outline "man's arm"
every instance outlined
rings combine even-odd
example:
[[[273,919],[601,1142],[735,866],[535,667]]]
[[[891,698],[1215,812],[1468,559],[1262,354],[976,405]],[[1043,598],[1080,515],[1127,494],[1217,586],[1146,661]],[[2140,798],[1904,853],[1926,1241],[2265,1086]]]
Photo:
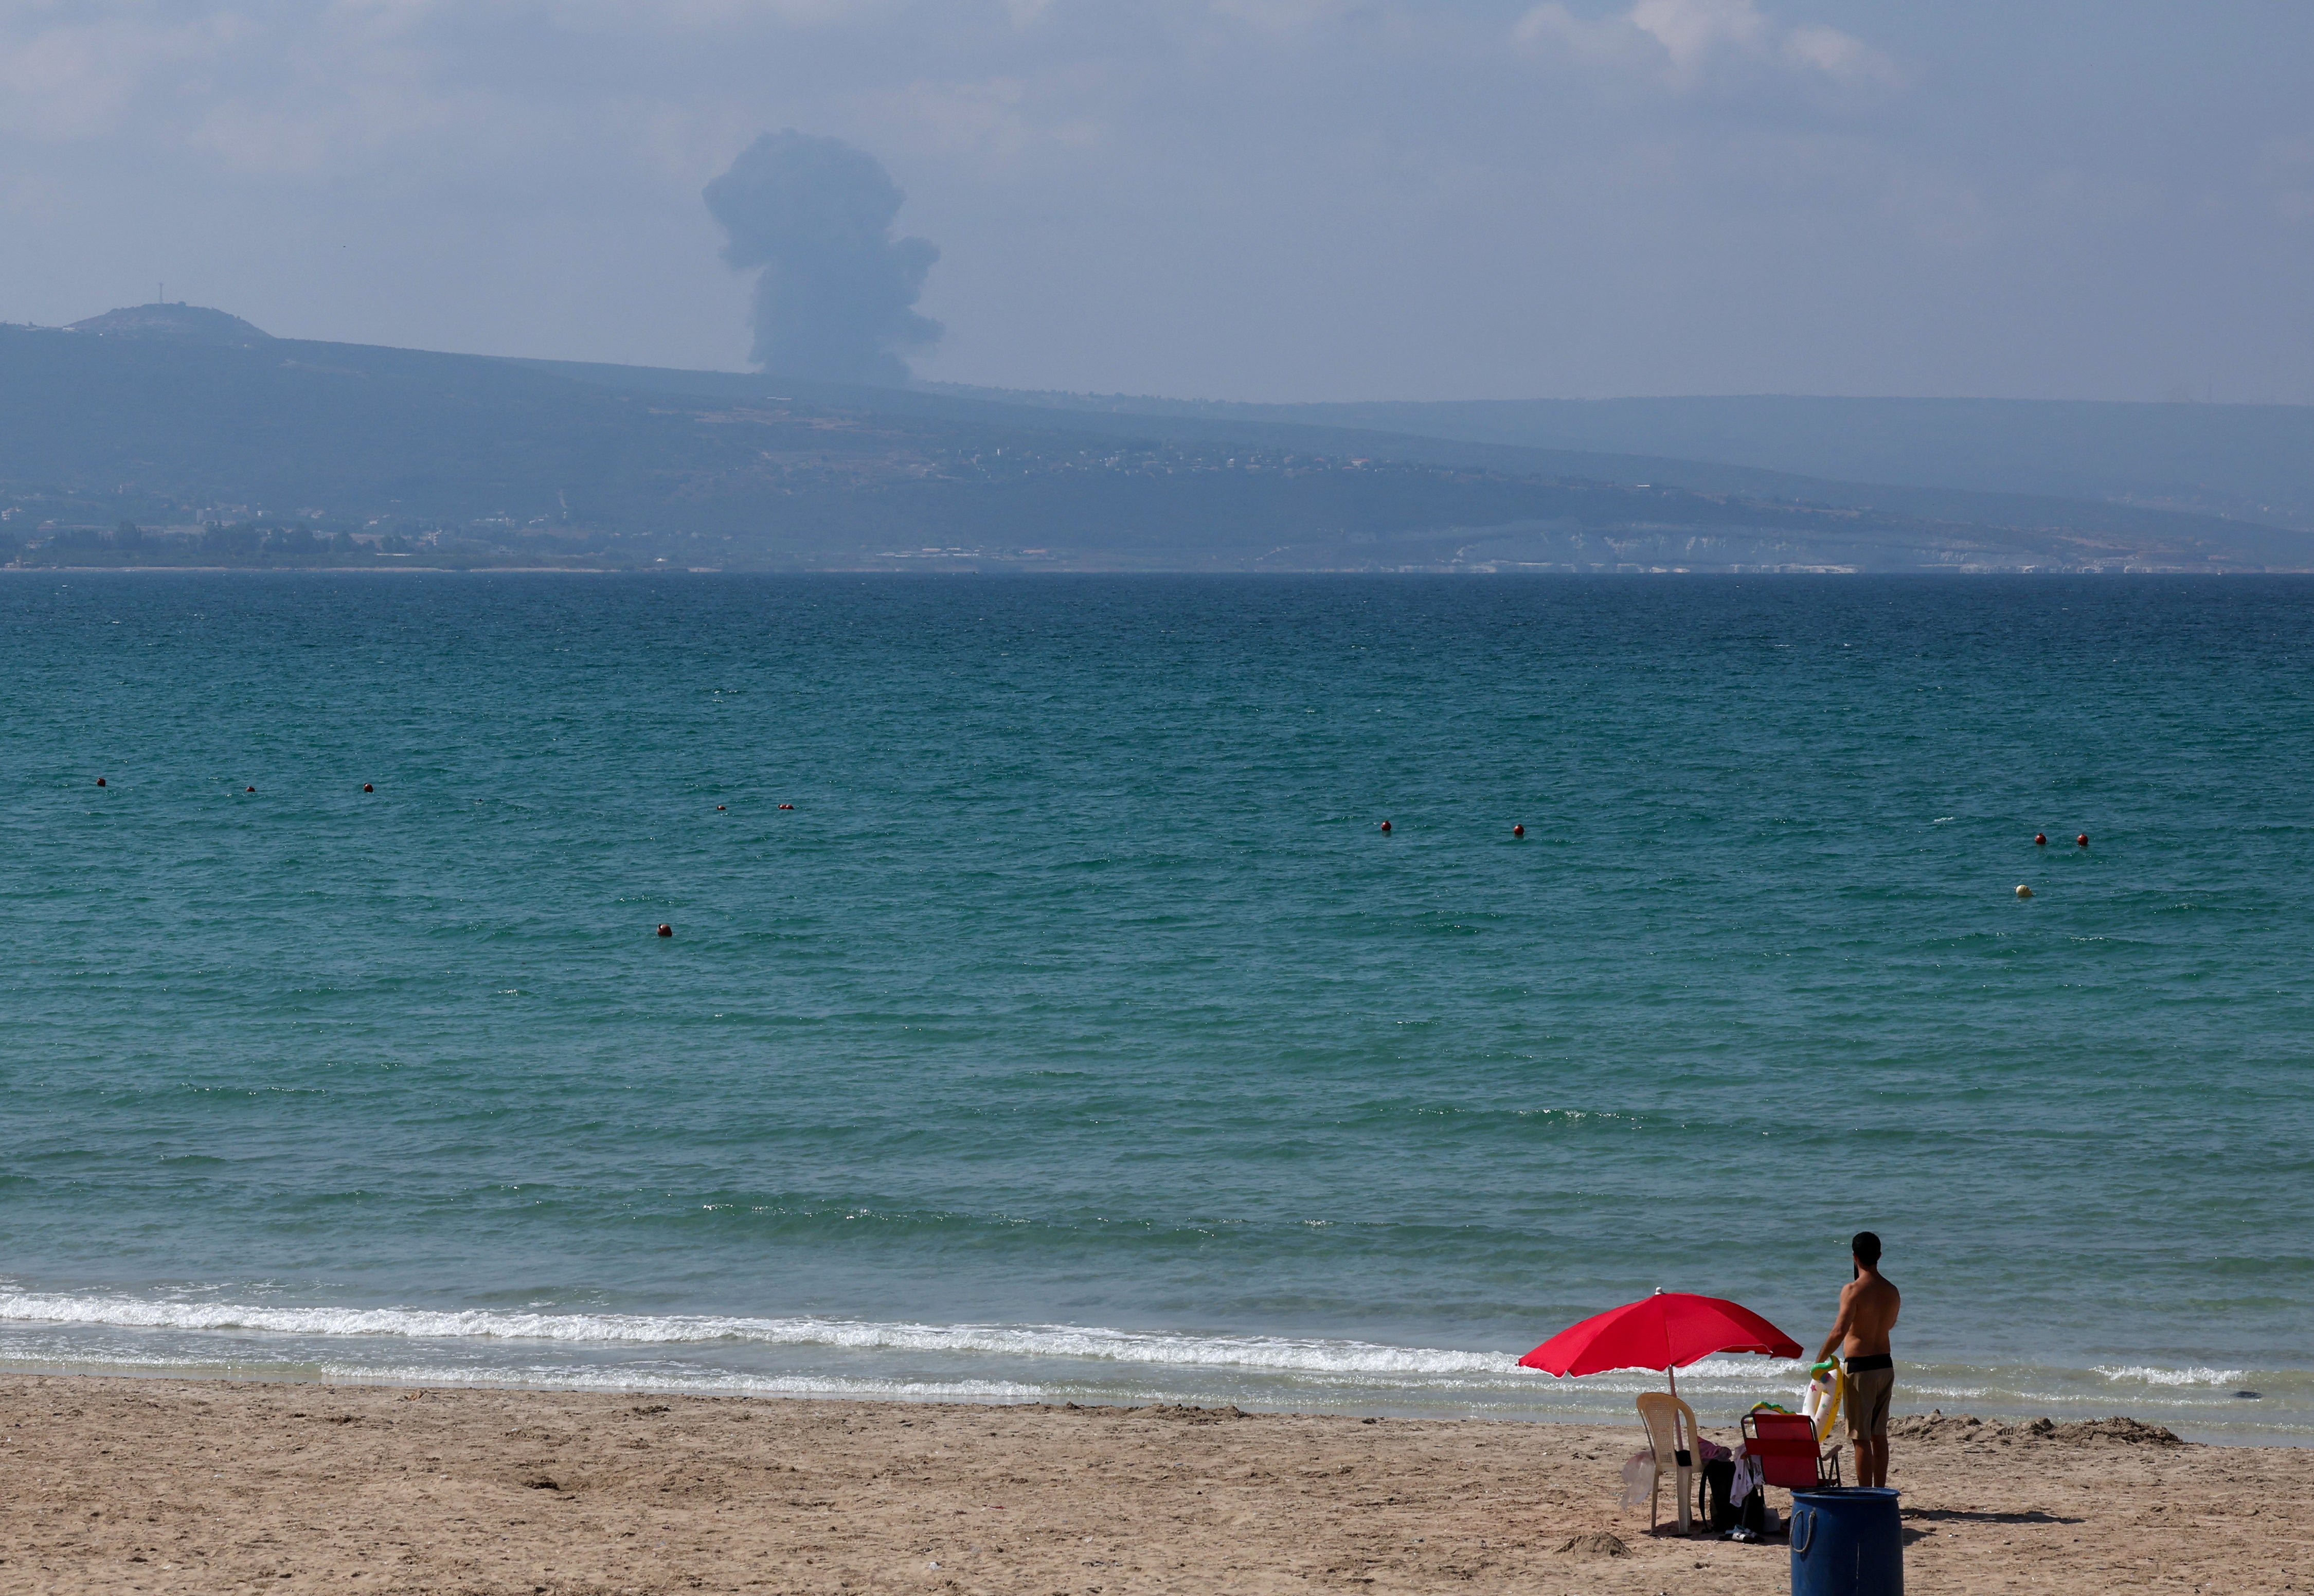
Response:
[[[1854,1314],[1855,1283],[1851,1283],[1841,1291],[1838,1313],[1833,1328],[1819,1351],[1817,1359],[1819,1362],[1829,1357],[1850,1330]]]

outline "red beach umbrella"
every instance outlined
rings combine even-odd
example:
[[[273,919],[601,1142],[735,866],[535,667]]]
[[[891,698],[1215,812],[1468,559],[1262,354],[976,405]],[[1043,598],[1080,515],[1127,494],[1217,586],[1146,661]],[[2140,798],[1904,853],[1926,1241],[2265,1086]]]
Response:
[[[1802,1346],[1759,1314],[1728,1300],[1659,1290],[1652,1296],[1603,1312],[1565,1329],[1519,1360],[1521,1365],[1563,1376],[1639,1368],[1672,1371],[1718,1353],[1753,1353],[1779,1358],[1798,1358]]]

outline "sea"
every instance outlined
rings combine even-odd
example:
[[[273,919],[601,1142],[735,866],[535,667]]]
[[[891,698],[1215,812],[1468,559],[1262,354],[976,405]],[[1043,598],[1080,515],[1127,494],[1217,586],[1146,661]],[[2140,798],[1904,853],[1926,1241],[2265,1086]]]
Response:
[[[1737,1299],[1813,1348],[1829,1327],[1854,1230],[1877,1230],[1903,1292],[1897,1411],[2143,1419],[2203,1440],[2314,1441],[2314,580],[2256,577],[1307,577],[166,573],[0,571],[0,1367],[10,1371],[1027,1403],[1158,1403],[1518,1420],[1626,1418],[1659,1371],[1554,1380],[1515,1360],[1568,1323],[1662,1288]],[[1800,1364],[1730,1354],[1678,1373],[1708,1424],[1799,1391]]]

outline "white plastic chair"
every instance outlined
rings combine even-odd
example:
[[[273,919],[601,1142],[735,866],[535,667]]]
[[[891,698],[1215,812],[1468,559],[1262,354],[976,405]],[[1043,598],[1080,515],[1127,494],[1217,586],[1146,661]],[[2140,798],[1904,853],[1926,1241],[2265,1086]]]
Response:
[[[1676,1528],[1683,1536],[1691,1530],[1692,1488],[1698,1428],[1692,1409],[1682,1400],[1667,1393],[1651,1392],[1638,1396],[1637,1406],[1647,1432],[1655,1464],[1655,1479],[1649,1494],[1650,1531],[1657,1527],[1660,1486],[1665,1472],[1673,1472],[1675,1481]]]

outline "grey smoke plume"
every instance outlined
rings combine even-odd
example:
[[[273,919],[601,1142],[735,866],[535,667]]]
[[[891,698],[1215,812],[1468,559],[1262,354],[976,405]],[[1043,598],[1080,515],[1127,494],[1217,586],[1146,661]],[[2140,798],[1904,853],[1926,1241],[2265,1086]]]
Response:
[[[899,384],[910,375],[897,351],[927,347],[942,336],[942,327],[912,310],[939,250],[925,239],[891,237],[891,225],[904,198],[879,160],[839,140],[787,130],[761,137],[704,190],[705,204],[727,234],[726,260],[737,269],[762,269],[754,295],[755,361],[771,373],[851,382]]]

